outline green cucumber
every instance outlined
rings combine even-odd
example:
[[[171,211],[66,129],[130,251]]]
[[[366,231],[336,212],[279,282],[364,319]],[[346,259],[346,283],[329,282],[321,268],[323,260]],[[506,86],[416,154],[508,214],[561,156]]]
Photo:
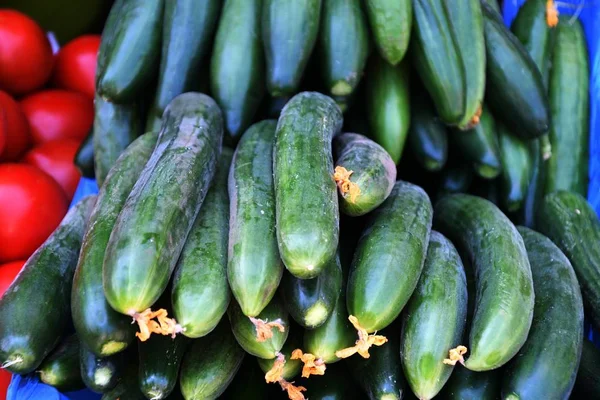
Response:
[[[589,141],[589,90],[590,70],[585,35],[581,24],[578,20],[570,21],[571,17],[561,18],[558,25],[550,76],[549,91],[550,108],[552,117],[549,137],[552,148],[552,155],[548,162],[545,192],[549,193],[559,190],[568,190],[586,196],[588,187]]]
[[[245,353],[236,341],[228,323],[224,320],[209,335],[193,341],[183,360],[180,373],[180,386],[183,397],[187,400],[216,399],[222,394],[233,379],[242,363]]]
[[[498,132],[502,164],[502,170],[500,179],[502,202],[504,208],[509,212],[515,212],[521,209],[524,204],[531,179],[532,171],[532,161],[529,143],[522,138],[516,135],[502,124],[498,124]]]
[[[396,167],[392,159],[385,149],[373,141],[364,136],[354,133],[345,133],[336,137],[333,142],[334,151],[336,156],[336,165],[344,168],[352,173],[349,180],[357,185],[361,193],[353,200],[350,193],[340,193],[340,205],[341,211],[350,216],[359,216],[368,213],[376,208],[384,202],[391,192],[396,179]]]
[[[110,170],[114,165],[119,156],[139,134],[140,136],[142,127],[141,115],[138,104],[134,103],[128,104],[115,104],[96,96],[94,104],[95,112],[93,132],[94,169],[97,182],[99,187],[102,186]]]
[[[550,117],[548,101],[541,73],[532,58],[522,44],[508,29],[504,24],[499,13],[486,3],[482,3],[487,61],[487,75],[486,102],[490,107],[497,119],[503,122],[513,131],[525,139],[530,139],[538,137],[547,133],[550,127]]]
[[[518,351],[526,340],[532,322],[534,302],[534,293],[530,266],[523,240],[510,220],[492,203],[482,198],[464,194],[455,194],[444,197],[436,204],[434,216],[434,227],[451,240],[457,247],[466,263],[472,265],[476,278],[476,290],[475,311],[469,337],[469,354],[464,366],[475,371],[484,371],[498,368],[510,360]]]
[[[26,374],[35,370],[58,343],[70,323],[70,301],[72,278],[76,267],[82,239],[90,213],[97,196],[88,196],[81,200],[69,211],[55,230],[27,261],[21,271],[0,299],[0,361],[2,368],[17,374]]]
[[[264,58],[262,42],[260,34],[262,4],[262,0],[229,0],[224,3],[222,15],[220,19],[211,60],[211,70],[210,77],[211,91],[223,111],[228,142],[236,143],[244,132],[251,124],[265,93]]]
[[[411,110],[410,125],[408,139],[409,145],[415,157],[421,166],[426,170],[434,172],[440,170],[445,166],[448,156],[448,137],[446,128],[442,122],[438,119],[434,111],[433,104],[423,95],[418,94],[412,99]]]
[[[85,386],[97,393],[104,393],[114,388],[124,372],[125,359],[123,353],[101,358],[97,356],[81,342],[80,347],[79,361],[80,363],[81,377]]]
[[[431,399],[437,395],[450,377],[454,367],[443,362],[448,356],[448,351],[460,344],[466,320],[467,306],[467,287],[465,271],[460,257],[453,244],[439,232],[432,231],[430,237],[424,268],[414,293],[407,305],[403,315],[401,357],[404,374],[414,394],[420,399]]]
[[[267,70],[267,90],[273,97],[296,94],[316,41],[319,29],[321,9],[321,0],[299,0],[295,1],[281,0],[263,0],[262,17],[262,39],[264,44]]]
[[[403,62],[396,66],[392,66],[375,54],[369,62],[365,81],[366,91],[366,110],[369,127],[369,134],[372,139],[383,147],[390,155],[395,164],[399,162],[404,148],[410,125],[410,69],[407,62]]]
[[[580,360],[584,330],[583,323],[583,305],[579,285],[571,264],[567,258],[551,240],[536,232],[524,227],[518,227],[519,233],[523,238],[531,265],[535,294],[534,318],[528,338],[518,354],[505,368],[502,389],[503,398],[516,400],[525,398],[540,399],[565,399],[569,397],[575,381]]]
[[[278,251],[275,224],[275,198],[273,178],[273,151],[276,123],[272,119],[253,124],[243,135],[236,149],[230,170],[228,183],[230,203],[229,253],[227,270],[229,286],[244,315],[255,317],[267,306],[275,294],[280,282],[284,268]]]
[[[349,96],[354,92],[362,76],[366,63],[369,51],[369,36],[367,22],[359,0],[324,0],[319,38],[319,47],[322,65],[321,70],[327,92],[335,96]]]
[[[270,388],[265,381],[264,373],[258,365],[253,357],[245,357],[240,368],[229,386],[220,398],[226,400],[237,400],[241,399],[250,400],[262,400],[269,399],[268,392]],[[287,366],[289,362],[286,362],[286,368]]]
[[[581,195],[565,191],[559,191],[554,193],[546,195],[537,214],[536,227],[539,231],[551,239],[564,253],[569,259],[574,269],[580,284],[586,310],[586,315],[596,329],[600,329],[600,249],[597,244],[600,243],[600,222],[593,208]]]
[[[107,301],[118,312],[128,315],[143,311],[152,306],[166,288],[170,277],[205,196],[215,171],[222,140],[222,120],[221,113],[216,103],[207,95],[191,92],[176,97],[166,109],[158,144],[126,202],[116,222],[106,249],[103,270],[104,289]]]
[[[391,65],[397,65],[404,57],[409,46],[413,18],[412,1],[408,0],[366,0],[364,4],[365,6],[374,40],[380,55],[384,59]]]
[[[302,92],[291,99],[283,109],[277,125],[273,159],[277,236],[280,255],[286,267],[294,276],[304,279],[314,278],[320,273],[328,261],[334,257],[339,238],[339,224],[338,201],[335,182],[332,178],[334,171],[331,149],[332,138],[339,132],[342,125],[342,115],[340,109],[330,97],[314,92]]]
[[[397,181],[390,196],[379,208],[374,211],[362,235],[354,256],[347,286],[347,306],[349,314],[356,317],[360,325],[370,333],[383,329],[396,319],[408,301],[416,286],[424,264],[428,245],[433,213],[431,202],[424,190],[417,186],[403,181]]]
[[[104,99],[117,103],[131,103],[153,80],[158,69],[158,63],[160,56],[160,41],[162,29],[164,0],[117,0],[113,5],[105,25],[98,55],[96,78],[96,93]]]
[[[529,182],[521,212],[519,216],[520,223],[532,229],[535,224],[535,215],[543,198],[545,186],[546,172],[546,162],[542,139],[529,140],[529,155],[532,169]]]
[[[101,400],[147,400],[145,396],[140,390],[138,383],[138,367],[137,350],[127,357],[127,362],[124,368],[123,374],[119,377],[120,379],[115,387],[103,394]]]
[[[105,299],[102,277],[102,269],[106,246],[116,220],[124,204],[154,148],[157,138],[156,133],[146,133],[133,142],[118,159],[100,190],[96,203],[90,217],[89,227],[84,236],[71,290],[71,311],[75,329],[80,339],[89,350],[99,357],[105,357],[121,351],[134,340],[134,328],[129,319],[113,310]]]
[[[473,181],[473,170],[469,165],[463,164],[452,164],[443,169],[440,178],[436,195],[437,199],[447,194],[456,193],[466,193],[470,188]]]
[[[94,134],[92,128],[85,139],[81,144],[78,149],[74,159],[74,163],[83,177],[93,179],[95,178],[94,165],[94,151],[93,140]]]
[[[304,331],[299,325],[290,326],[290,333],[280,352],[285,356],[285,365],[281,377],[287,381],[291,381],[299,374],[302,369],[303,364],[301,360],[297,359],[292,360],[291,357],[293,351],[302,347],[302,335]],[[265,374],[272,369],[275,359],[265,359],[257,357],[256,360],[261,369]],[[264,374],[262,379],[264,382]]]
[[[227,189],[227,183],[233,152],[228,148],[223,148],[213,180],[180,255],[173,278],[171,294],[174,317],[183,328],[183,335],[192,338],[204,336],[214,329],[226,312],[231,296],[227,279],[227,249],[229,229],[229,199]]]
[[[328,367],[324,376],[312,376],[308,379],[295,382],[295,386],[303,386],[307,389],[306,394],[308,399],[313,400],[354,400],[360,398],[360,390],[352,379],[350,379],[350,374],[345,363],[340,363]]]
[[[221,2],[217,0],[207,0],[203,1],[191,0],[166,0],[164,6],[164,17],[160,22],[162,26],[162,35],[159,39],[162,43],[162,47],[157,87],[148,117],[146,130],[158,131],[161,126],[161,118],[165,109],[174,97],[180,94],[190,91],[200,89],[199,82],[202,78],[199,71],[211,44],[213,33],[218,21]]]
[[[583,341],[582,351],[580,363],[576,379],[571,398],[576,399],[594,399],[600,397],[600,352],[596,345],[586,338]]]
[[[48,356],[42,363],[36,371],[39,375],[41,382],[54,387],[60,391],[72,391],[85,388],[81,377],[79,356],[80,348],[80,343],[75,333],[63,339],[58,345]]]
[[[446,385],[440,397],[446,400],[498,400],[500,391],[500,375],[498,370],[479,372],[472,371],[466,368],[458,367],[453,373]]]

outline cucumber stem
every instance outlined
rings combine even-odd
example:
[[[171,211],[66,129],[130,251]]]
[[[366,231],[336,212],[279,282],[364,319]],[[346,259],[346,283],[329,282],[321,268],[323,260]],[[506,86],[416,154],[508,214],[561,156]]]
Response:
[[[351,314],[348,319],[358,332],[359,339],[355,342],[355,346],[336,351],[335,355],[339,358],[347,358],[357,353],[364,358],[370,358],[369,349],[372,345],[381,346],[389,340],[385,336],[373,334],[369,335],[367,331],[359,323],[358,319]]]
[[[354,171],[349,171],[345,168],[341,166],[335,166],[334,179],[338,187],[340,192],[345,199],[348,193],[350,197],[349,201],[354,204],[356,202],[356,198],[360,195],[361,192],[359,186],[355,183],[350,181],[350,177]]]
[[[152,333],[155,333],[165,335],[171,335],[173,339],[177,333],[181,333],[185,330],[182,326],[178,324],[174,318],[168,318],[168,312],[164,309],[160,309],[154,312],[149,308],[141,313],[133,312],[129,314],[133,319],[132,324],[137,323],[141,332],[136,332],[136,336],[143,342],[149,339]],[[158,320],[154,322],[153,317]]]
[[[294,360],[298,359],[302,361],[304,365],[302,369],[302,378],[307,378],[313,375],[324,375],[326,368],[325,362],[321,358],[317,359],[315,355],[308,353],[303,353],[301,349],[295,349],[291,355],[291,359]]]
[[[272,329],[277,328],[281,333],[285,333],[285,328],[281,319],[277,319],[273,321],[269,322],[266,320],[262,320],[257,318],[249,317],[250,321],[254,324],[257,334],[256,338],[258,342],[263,342],[273,337],[273,333]]]
[[[455,348],[449,350],[449,358],[443,359],[443,364],[455,366],[457,362],[464,366],[464,360],[463,356],[467,351],[467,347],[463,346],[464,345],[460,345]]]

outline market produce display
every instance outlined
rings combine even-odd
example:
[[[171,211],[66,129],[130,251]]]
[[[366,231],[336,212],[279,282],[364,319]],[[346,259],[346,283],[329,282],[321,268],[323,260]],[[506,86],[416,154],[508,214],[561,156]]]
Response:
[[[0,162],[0,306],[0,364],[3,372],[32,376],[62,392],[87,388],[107,399],[432,399],[562,399],[600,396],[599,351],[585,339],[584,319],[600,330],[600,220],[586,199],[588,182],[590,59],[580,20],[559,13],[553,1],[527,0],[511,27],[504,26],[496,0],[227,0],[223,1],[115,0],[100,36],[86,35],[63,45],[55,56],[42,29],[21,12],[0,10],[0,45]],[[6,28],[23,35],[38,68],[29,77],[10,55],[18,44],[1,41]],[[100,190],[66,210],[81,176],[95,179]]]

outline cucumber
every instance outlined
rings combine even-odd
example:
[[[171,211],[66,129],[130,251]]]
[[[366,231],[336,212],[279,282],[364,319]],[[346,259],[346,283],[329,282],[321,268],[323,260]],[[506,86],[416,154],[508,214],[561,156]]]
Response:
[[[317,39],[321,10],[321,0],[299,0],[291,2],[287,0],[263,0],[262,17],[262,37],[265,52],[267,72],[266,77],[267,90],[273,97],[291,95],[297,92],[304,72]]]
[[[536,228],[542,233],[551,239],[564,253],[569,259],[574,269],[578,279],[586,308],[586,315],[596,329],[600,329],[600,250],[597,245],[600,240],[600,222],[594,210],[586,200],[581,195],[565,191],[560,191],[546,195],[538,212]]]
[[[226,312],[231,296],[227,279],[227,251],[229,228],[229,199],[227,189],[227,181],[233,153],[230,148],[223,148],[214,178],[186,241],[178,261],[173,279],[171,294],[174,315],[176,320],[184,328],[183,335],[192,338],[202,337],[213,330]]]
[[[275,294],[280,282],[284,267],[279,255],[275,226],[275,197],[273,179],[273,150],[276,122],[271,119],[253,124],[243,135],[236,149],[230,170],[228,183],[230,203],[229,251],[227,271],[229,284],[232,292],[244,315],[255,317],[267,306]]]
[[[486,44],[487,66],[487,75],[486,102],[490,107],[497,119],[503,122],[513,131],[525,139],[530,139],[538,137],[548,132],[550,125],[550,117],[548,101],[543,82],[542,76],[531,56],[519,41],[508,29],[503,23],[500,14],[484,2],[482,6],[484,18],[484,28]]]
[[[160,58],[160,42],[162,30],[164,0],[117,0],[112,7],[105,25],[98,55],[96,77],[96,92],[101,98],[117,103],[131,103],[153,80],[158,69],[158,62]]]
[[[525,197],[519,218],[520,223],[532,229],[535,224],[535,215],[543,198],[545,186],[546,165],[545,154],[543,147],[542,138],[529,141],[528,146],[531,165],[531,173],[529,181],[529,185],[525,194]]]
[[[312,376],[308,379],[296,382],[295,384],[306,387],[306,391],[307,397],[311,400],[352,400],[360,398],[360,390],[352,379],[350,379],[350,374],[344,363],[339,363],[328,368],[325,376]]]
[[[448,137],[446,128],[442,122],[438,119],[434,111],[433,104],[423,95],[417,95],[412,99],[411,110],[410,125],[408,139],[409,145],[415,157],[419,163],[425,170],[433,172],[441,170],[445,166],[448,156]]]
[[[437,395],[450,377],[454,367],[444,363],[449,350],[460,344],[466,320],[467,306],[467,287],[465,271],[460,257],[453,244],[439,232],[431,231],[424,268],[414,293],[407,305],[403,316],[401,353],[402,365],[406,379],[413,393],[420,399],[431,399]]]
[[[578,193],[585,197],[587,193],[588,181],[589,147],[589,88],[590,70],[585,35],[581,24],[578,20],[570,21],[570,15],[568,19],[561,18],[557,28],[556,42],[552,62],[549,87],[549,99],[552,118],[549,138],[552,148],[552,156],[548,162],[548,169],[546,177],[546,194],[559,190],[567,190]]]
[[[273,166],[276,212],[277,238],[280,255],[287,269],[295,276],[302,279],[314,278],[320,273],[328,261],[334,257],[339,237],[339,225],[338,202],[335,183],[332,177],[334,168],[331,151],[332,138],[338,133],[342,125],[342,115],[338,106],[327,96],[314,92],[303,92],[293,97],[285,106],[278,121],[275,138]]]
[[[527,338],[533,316],[534,294],[530,267],[523,241],[517,230],[507,217],[493,203],[481,198],[464,194],[455,194],[444,197],[436,203],[434,217],[434,227],[451,240],[456,246],[466,263],[472,265],[476,278],[476,291],[475,310],[469,338],[469,354],[464,366],[475,371],[484,371],[498,368],[510,360],[519,350]]]
[[[166,108],[158,144],[126,202],[116,222],[106,249],[103,270],[104,289],[107,301],[118,312],[132,316],[151,307],[165,289],[183,246],[204,198],[215,171],[222,140],[222,120],[221,113],[216,103],[207,95],[191,92],[176,97]]]
[[[76,334],[72,334],[61,341],[42,363],[37,370],[41,382],[54,387],[60,391],[72,391],[85,388],[81,377],[79,356],[80,344]]]
[[[498,0],[483,0],[483,2],[485,2],[496,11],[500,13],[501,11],[500,6]],[[519,10],[523,8],[523,6],[521,6],[521,8]]]
[[[389,197],[379,208],[374,211],[362,235],[354,255],[347,288],[347,303],[348,313],[356,317],[360,325],[370,333],[383,329],[396,319],[414,291],[424,265],[428,244],[433,212],[431,203],[425,191],[419,187],[404,181],[397,181]]]
[[[496,370],[483,372],[477,372],[461,367],[455,369],[444,389],[440,398],[447,400],[498,400],[500,391],[500,371]]]
[[[365,81],[366,91],[366,110],[370,137],[388,152],[395,164],[399,163],[410,126],[410,69],[407,62],[403,62],[396,66],[392,66],[375,54],[369,62]]]
[[[259,367],[253,357],[245,357],[240,368],[229,386],[220,398],[226,400],[237,400],[241,399],[252,400],[260,400],[269,399],[268,394],[269,388],[265,381],[264,373]],[[286,368],[288,363],[286,362]]]
[[[469,189],[473,181],[473,171],[471,167],[465,164],[452,164],[442,170],[436,196],[438,199],[447,194],[456,193],[466,193]]]
[[[502,169],[500,181],[503,207],[509,212],[515,212],[519,210],[523,207],[526,197],[528,188],[531,181],[532,169],[532,161],[529,143],[506,128],[504,124],[499,124],[498,129],[498,133],[500,145],[502,165]]]
[[[573,387],[580,361],[584,331],[583,326],[583,305],[579,285],[571,264],[567,258],[551,240],[536,232],[524,227],[517,228],[524,241],[530,262],[536,296],[533,323],[527,340],[518,354],[505,368],[502,389],[503,398],[508,399],[534,398],[539,399],[568,399]]]
[[[297,349],[302,347],[303,330],[299,325],[290,326],[290,332],[281,350],[281,354],[283,354],[285,358],[285,363],[283,371],[281,375],[282,378],[287,381],[291,381],[299,374],[302,369],[303,363],[298,359],[291,359],[292,352]],[[256,360],[260,368],[263,372],[265,374],[273,368],[275,359],[265,359],[257,357]],[[265,379],[264,374],[261,379],[263,382]]]
[[[94,164],[94,149],[93,142],[94,132],[92,128],[88,134],[85,139],[81,144],[78,149],[74,159],[74,163],[78,169],[82,177],[91,179],[95,179]]]
[[[135,337],[130,319],[114,311],[105,299],[102,278],[102,268],[106,247],[115,222],[124,204],[154,148],[157,138],[156,133],[146,133],[133,142],[118,159],[100,190],[96,203],[90,217],[89,229],[85,233],[74,277],[71,295],[71,311],[76,332],[84,345],[98,357],[105,357],[121,351],[131,343]]]
[[[368,0],[364,2],[374,40],[379,53],[390,65],[397,65],[404,57],[409,45],[413,18],[412,1],[408,0]]]
[[[180,372],[180,386],[183,397],[187,400],[214,399],[220,396],[231,382],[242,363],[245,353],[236,341],[227,322],[223,320],[210,334],[200,339],[195,340],[185,355]]]
[[[220,19],[211,60],[211,70],[210,77],[211,91],[223,111],[227,141],[234,145],[251,124],[265,93],[264,60],[262,41],[260,36],[262,0],[229,0],[224,3],[222,15]]]
[[[591,399],[600,397],[600,373],[599,369],[600,363],[600,352],[594,343],[584,338],[582,349],[581,359],[576,379],[571,398]]]
[[[328,93],[334,96],[349,96],[354,92],[362,76],[366,63],[369,51],[369,35],[366,17],[363,12],[359,0],[324,0],[319,37],[319,48],[322,65],[321,70],[325,86]]]
[[[110,170],[114,165],[119,156],[128,146],[141,132],[142,126],[141,115],[138,104],[134,103],[128,104],[115,104],[96,96],[94,104],[95,112],[93,131],[93,143],[95,176],[99,187],[102,186]]]
[[[146,130],[158,131],[161,126],[161,118],[165,109],[174,97],[183,93],[199,89],[201,77],[199,71],[205,61],[213,37],[213,33],[218,21],[221,4],[219,0],[207,0],[203,1],[191,0],[165,0],[164,5],[164,18],[160,21],[162,28],[162,35],[158,40],[162,42],[162,46],[158,45],[161,52],[160,65],[156,90],[149,114]]]
[[[125,361],[125,357],[123,353],[118,354],[102,358],[95,355],[91,350],[87,348],[83,342],[80,342],[80,350],[79,357],[81,376],[82,380],[86,387],[97,393],[104,393],[114,388],[124,372]]]
[[[142,393],[139,388],[137,380],[138,380],[138,360],[136,354],[137,348],[133,355],[128,355],[127,360],[128,361],[124,369],[124,372],[116,386],[112,389],[103,394],[101,400],[146,400],[146,397]]]
[[[26,374],[35,370],[58,343],[70,323],[70,299],[72,279],[76,266],[79,252],[88,217],[96,200],[96,196],[88,196],[77,203],[66,215],[56,229],[26,262],[21,271],[0,299],[0,319],[4,322],[0,323],[0,361],[2,368],[17,374]]]
[[[366,214],[378,207],[390,194],[396,179],[396,167],[392,159],[385,149],[373,141],[362,135],[353,133],[345,133],[336,137],[333,142],[333,146],[336,157],[336,167],[342,167],[348,172],[352,171],[349,180],[357,186],[360,192],[354,200],[351,192],[344,192],[340,187],[340,207],[342,212],[351,216],[358,216]]]

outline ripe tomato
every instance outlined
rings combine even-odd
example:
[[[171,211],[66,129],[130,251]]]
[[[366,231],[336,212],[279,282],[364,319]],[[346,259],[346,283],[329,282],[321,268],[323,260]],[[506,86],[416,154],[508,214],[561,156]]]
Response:
[[[69,200],[73,197],[80,179],[81,175],[78,169],[74,163],[75,156],[79,147],[79,143],[75,140],[71,139],[64,139],[47,142],[35,147],[28,152],[23,159],[24,162],[37,167],[52,177],[62,188]]]
[[[57,56],[55,66],[53,77],[53,81],[56,86],[60,88],[76,91],[87,95],[92,99],[94,98],[95,88],[95,75],[96,71],[97,57],[101,39],[100,35],[85,35],[71,41],[61,48]]]
[[[24,164],[12,164],[0,164],[0,222],[0,263],[27,258],[42,244],[58,225],[66,213],[68,206],[67,198],[58,184],[47,174],[35,167]]]
[[[44,32],[35,21],[26,15],[14,10],[6,9],[0,9],[0,88],[5,90],[15,95],[25,94],[43,86],[51,75],[53,63],[53,56],[50,44]]]
[[[84,94],[57,89],[41,91],[24,98],[21,102],[21,107],[29,123],[32,138],[35,145],[54,140],[71,138],[80,142],[85,139],[92,125],[94,116],[93,101]]]
[[[5,161],[17,161],[29,147],[31,143],[29,128],[27,121],[17,102],[6,92],[0,91],[0,108],[3,112],[5,120],[4,134],[6,138],[4,150],[0,155],[0,160]],[[0,130],[4,130],[1,125]]]
[[[0,298],[12,283],[24,265],[26,261],[24,260],[19,260],[0,265]]]

